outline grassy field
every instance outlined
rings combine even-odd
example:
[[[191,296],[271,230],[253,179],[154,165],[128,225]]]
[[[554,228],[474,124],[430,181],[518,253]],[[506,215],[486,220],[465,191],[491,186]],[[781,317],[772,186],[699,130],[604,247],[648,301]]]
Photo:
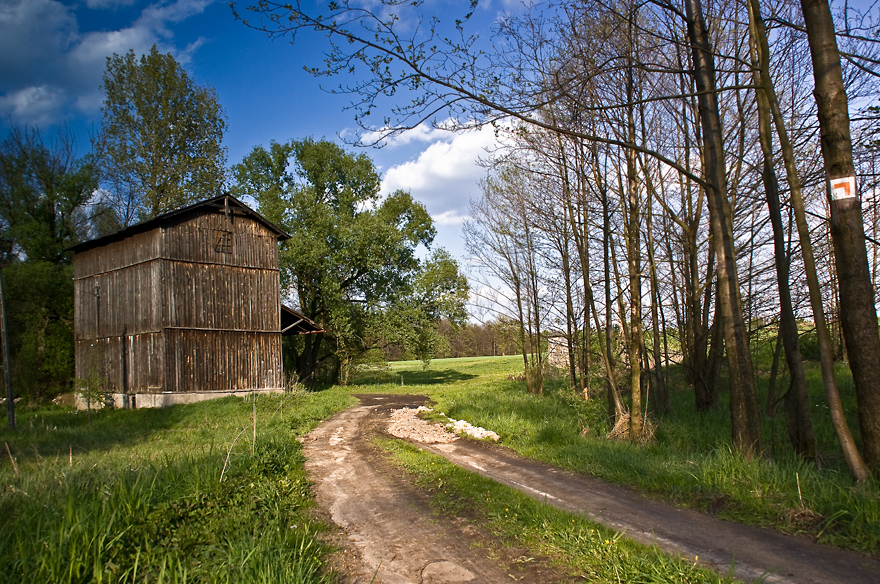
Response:
[[[602,397],[587,402],[570,390],[564,378],[548,379],[544,397],[526,393],[523,382],[507,380],[510,374],[522,371],[521,356],[484,359],[451,359],[433,362],[426,371],[420,362],[398,362],[385,372],[364,374],[351,389],[359,391],[403,391],[428,394],[437,402],[437,410],[499,433],[502,443],[529,457],[633,487],[651,495],[705,511],[731,520],[809,535],[822,543],[875,554],[880,550],[880,486],[876,480],[862,486],[854,486],[836,443],[820,382],[816,381],[811,386],[817,437],[823,457],[822,469],[803,462],[794,455],[787,441],[782,413],[764,423],[765,456],[749,462],[731,451],[730,424],[726,404],[711,413],[696,413],[693,396],[685,387],[673,394],[672,412],[658,421],[657,442],[643,447],[604,438],[609,429]],[[839,375],[848,413],[855,411],[848,371],[840,368]],[[850,423],[854,431],[858,428],[854,415]],[[819,375],[811,367],[810,376]]]
[[[698,558],[674,557],[655,548],[635,543],[614,530],[592,522],[583,515],[558,510],[521,492],[460,468],[439,457],[400,440],[377,440],[379,446],[387,452],[394,463],[406,471],[417,485],[431,494],[433,508],[436,514],[449,517],[463,517],[487,529],[504,544],[528,549],[532,555],[547,558],[561,571],[572,577],[589,582],[637,582],[641,584],[677,584],[700,583],[709,584],[733,582],[732,578],[698,564]]]
[[[326,551],[314,537],[323,528],[309,520],[308,508],[313,504],[302,464],[301,448],[295,438],[354,400],[338,390],[311,394],[268,396],[246,401],[230,398],[158,410],[110,411],[87,413],[58,409],[18,412],[16,432],[4,430],[1,437],[16,463],[5,453],[0,473],[3,489],[0,499],[0,582],[167,582],[332,582],[322,563]]]
[[[880,491],[876,482],[855,488],[840,460],[819,405],[815,421],[825,457],[822,470],[799,462],[785,445],[782,417],[766,423],[767,457],[747,462],[731,453],[727,413],[696,414],[688,391],[675,394],[673,412],[659,421],[656,444],[641,446],[606,440],[607,424],[601,398],[585,402],[560,379],[548,381],[546,396],[527,395],[523,383],[507,379],[522,370],[521,357],[436,360],[426,370],[420,362],[406,362],[359,374],[348,387],[246,400],[231,398],[159,410],[103,411],[91,415],[58,408],[18,412],[18,431],[0,430],[4,450],[0,470],[0,518],[0,582],[333,582],[324,564],[327,551],[315,537],[324,527],[310,520],[311,499],[300,446],[296,439],[332,413],[354,402],[349,393],[418,393],[430,396],[443,413],[498,432],[504,444],[534,458],[591,474],[735,520],[809,534],[824,543],[875,553],[880,547]],[[635,547],[575,516],[562,515],[400,444],[386,443],[385,447],[419,485],[445,485],[432,491],[439,514],[462,512],[493,530],[500,538],[567,561],[568,567],[597,581],[617,581],[602,569],[630,570],[651,575],[645,582],[679,582],[713,579],[684,562]]]

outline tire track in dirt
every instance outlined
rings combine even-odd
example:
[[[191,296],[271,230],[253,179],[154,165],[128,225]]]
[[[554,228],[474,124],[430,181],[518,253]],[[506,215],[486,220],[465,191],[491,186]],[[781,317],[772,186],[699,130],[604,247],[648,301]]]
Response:
[[[516,565],[513,550],[509,557],[491,560],[479,551],[484,543],[466,521],[440,522],[431,516],[425,497],[387,467],[369,445],[370,433],[383,432],[391,409],[423,405],[425,396],[361,395],[362,405],[339,413],[304,438],[305,453],[318,504],[329,511],[333,521],[344,529],[360,556],[360,568],[353,582],[383,582],[387,584],[478,582],[490,584],[522,579],[527,582],[561,581],[567,579],[540,564]],[[468,440],[459,440],[448,444],[415,444],[462,467],[522,491],[561,509],[582,513],[596,521],[624,532],[627,537],[690,558],[696,557],[725,574],[733,565],[737,579],[790,584],[827,584],[831,583],[874,584],[880,581],[880,559],[813,543],[809,539],[724,521],[697,512],[646,499],[637,492],[520,457],[508,449]]]
[[[530,558],[528,562],[517,562],[516,551],[487,544],[487,537],[463,521],[440,521],[432,515],[426,496],[399,476],[400,471],[390,468],[369,443],[377,408],[363,405],[343,411],[326,421],[303,439],[306,463],[318,504],[329,512],[333,522],[344,529],[348,539],[348,554],[358,556],[341,567],[351,582],[385,584],[433,584],[467,582],[506,584],[517,581],[532,582],[548,582],[570,581]],[[413,395],[401,403],[400,396],[388,396],[398,405],[412,403]],[[382,420],[376,430],[383,431],[386,420]],[[426,398],[419,396],[417,405],[423,404]]]

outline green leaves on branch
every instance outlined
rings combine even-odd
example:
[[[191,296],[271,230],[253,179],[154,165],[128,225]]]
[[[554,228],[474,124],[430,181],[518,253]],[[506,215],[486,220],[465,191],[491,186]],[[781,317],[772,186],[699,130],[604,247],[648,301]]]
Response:
[[[154,45],[149,53],[137,59],[133,51],[121,56],[116,54],[108,58],[103,83],[105,94],[102,130],[97,146],[104,165],[104,181],[113,193],[118,221],[123,226],[164,213],[192,202],[218,194],[225,182],[226,149],[221,145],[226,120],[214,90],[196,84],[170,54],[161,54]]]
[[[37,130],[14,128],[0,146],[0,227],[3,240],[14,243],[14,248],[6,251],[23,259],[40,260],[58,264],[69,260],[64,250],[86,237],[95,210],[92,199],[98,184],[96,167],[92,157],[75,158],[73,140],[62,132],[55,142],[47,145]]]
[[[35,401],[47,400],[60,392],[69,390],[73,372],[73,272],[67,248],[100,231],[105,209],[99,197],[96,167],[91,157],[76,158],[73,139],[63,131],[51,142],[45,142],[37,130],[13,128],[11,133],[0,145],[0,239],[3,245],[1,262],[6,289],[7,315],[12,360],[13,386],[17,394]]]
[[[258,146],[233,169],[235,184],[231,190],[236,196],[256,198],[260,213],[286,230],[292,237],[281,246],[280,263],[283,293],[289,296],[309,318],[319,323],[327,332],[320,337],[300,339],[293,343],[298,374],[303,379],[338,381],[348,367],[355,365],[369,350],[388,342],[402,342],[421,356],[431,354],[439,341],[436,331],[441,316],[463,322],[468,284],[449,255],[440,249],[425,263],[416,256],[419,246],[430,247],[437,230],[423,205],[401,190],[380,199],[380,177],[368,156],[350,154],[331,142],[307,139],[280,144],[272,141],[268,149]]]

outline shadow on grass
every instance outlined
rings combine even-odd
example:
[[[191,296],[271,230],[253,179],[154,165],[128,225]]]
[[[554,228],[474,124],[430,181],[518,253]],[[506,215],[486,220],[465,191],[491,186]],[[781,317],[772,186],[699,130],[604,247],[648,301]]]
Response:
[[[454,369],[433,370],[433,369],[417,371],[377,371],[360,373],[348,386],[360,386],[382,384],[425,385],[433,385],[467,381],[474,379],[478,375],[463,373]]]
[[[138,581],[217,582],[216,574],[226,574],[230,581],[331,582],[321,571],[323,549],[307,511],[311,498],[298,444],[284,427],[276,425],[260,436],[255,448],[243,440],[228,451],[221,446],[190,444],[154,462],[149,451],[112,453],[86,460],[43,460],[39,466],[8,477],[10,487],[0,495],[0,512],[10,527],[0,540],[0,580],[22,582],[134,581],[137,574]],[[151,420],[164,422],[181,414],[164,411],[147,413]],[[166,443],[164,433],[152,437],[157,448]],[[69,433],[89,428],[87,420],[83,428],[72,424]]]
[[[235,396],[171,407],[150,409],[92,411],[90,420],[88,412],[56,407],[22,412],[17,416],[17,429],[13,431],[3,428],[0,432],[0,442],[7,442],[12,454],[20,461],[38,460],[43,457],[59,457],[76,459],[78,455],[142,446],[159,456],[166,452],[190,450],[194,447],[225,448],[243,429],[251,426],[253,404]],[[284,417],[280,411],[280,397],[261,397],[257,399],[256,407],[258,431],[264,430],[267,424],[276,422],[283,417],[285,425],[292,430],[297,430],[298,419],[312,415],[307,404],[292,396],[284,397]],[[322,416],[324,412],[316,412],[314,416]]]
[[[115,410],[94,411],[90,413],[67,408],[49,408],[17,413],[16,431],[4,430],[0,433],[2,440],[7,441],[17,457],[24,461],[45,456],[77,455],[93,451],[110,450],[117,446],[124,446],[142,442],[159,433],[168,431],[182,420],[184,414],[178,406],[161,409]]]

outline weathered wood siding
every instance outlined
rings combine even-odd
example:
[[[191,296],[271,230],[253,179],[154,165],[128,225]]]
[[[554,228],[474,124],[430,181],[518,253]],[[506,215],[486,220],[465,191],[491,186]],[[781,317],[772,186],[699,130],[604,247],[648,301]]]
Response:
[[[175,261],[167,263],[168,280],[179,283],[168,290],[169,299],[165,307],[164,322],[170,327],[275,332],[280,330],[280,293],[278,271],[242,268],[230,266],[213,266]]]
[[[277,237],[263,225],[247,217],[232,215],[227,217],[223,212],[219,211],[208,215],[179,218],[166,228],[164,236],[165,242],[164,249],[165,257],[172,260],[212,264],[219,264],[252,268],[278,269]],[[230,234],[227,251],[218,248],[218,236]]]
[[[90,339],[129,334],[160,332],[165,324],[166,287],[168,266],[161,259],[152,260],[94,274],[75,277],[75,307],[77,339]],[[112,245],[121,246],[125,241]]]
[[[166,384],[177,392],[247,390],[282,388],[281,339],[280,334],[192,330],[171,330],[166,335],[166,348],[168,356],[175,355],[175,360],[166,361]]]
[[[98,375],[101,380],[102,388],[107,391],[137,393],[159,393],[166,390],[165,349],[165,335],[161,332],[134,335],[116,336],[76,341],[76,369],[78,377],[84,378],[92,374]]]
[[[163,241],[161,229],[155,229],[150,231],[132,234],[123,241],[77,253],[75,257],[74,274],[75,279],[134,266],[163,256]]]
[[[282,387],[279,277],[276,232],[251,217],[212,208],[195,208],[190,212],[176,215],[153,229],[75,254],[75,331],[77,376],[81,378],[97,372],[110,391],[134,393],[229,391],[277,389]]]

